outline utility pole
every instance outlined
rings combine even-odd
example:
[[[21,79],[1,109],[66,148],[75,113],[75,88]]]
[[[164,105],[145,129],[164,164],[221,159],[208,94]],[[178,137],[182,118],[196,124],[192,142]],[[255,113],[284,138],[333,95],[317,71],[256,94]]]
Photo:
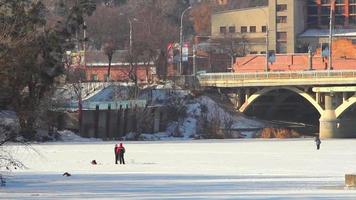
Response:
[[[330,2],[330,14],[329,31],[329,53],[328,57],[329,55],[328,66],[328,70],[332,70],[332,48],[333,32],[333,28],[334,22],[333,18],[334,18],[333,8],[334,10],[335,0],[334,0]]]
[[[83,58],[84,66],[86,66],[86,58],[85,60],[86,52],[86,45],[87,37],[86,30],[87,28],[86,23],[84,20],[83,29],[83,38],[84,36],[83,41]]]
[[[183,47],[182,49],[183,45],[183,19],[185,12],[192,8],[190,5],[189,7],[184,10],[181,15],[180,26],[180,56],[179,71],[179,75],[182,75],[182,51]]]
[[[269,60],[268,56],[269,46],[268,48],[269,44],[269,31],[268,24],[266,24],[266,61],[265,66],[266,64],[265,69],[265,71],[267,72],[269,71],[269,67],[268,63],[269,65]]]
[[[133,33],[132,26],[132,22],[130,18],[128,19],[129,25],[129,49],[130,57],[132,54],[132,31]]]

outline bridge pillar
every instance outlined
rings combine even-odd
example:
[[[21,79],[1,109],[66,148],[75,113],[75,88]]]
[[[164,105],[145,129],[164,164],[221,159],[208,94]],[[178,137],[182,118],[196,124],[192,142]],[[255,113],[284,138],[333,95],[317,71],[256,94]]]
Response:
[[[242,106],[243,102],[242,97],[243,99],[242,95],[242,91],[240,90],[238,90],[236,96],[236,108],[240,108]]]
[[[329,93],[325,93],[325,109],[319,120],[320,124],[320,132],[319,134],[321,138],[337,138],[341,137],[338,127],[339,125],[339,121],[336,116],[335,109],[333,105],[333,96]]]
[[[316,92],[315,99],[315,100],[319,105],[320,103],[320,93],[318,92]]]
[[[245,91],[245,98],[244,102],[248,102],[248,100],[250,96],[250,91],[251,90],[247,89]]]

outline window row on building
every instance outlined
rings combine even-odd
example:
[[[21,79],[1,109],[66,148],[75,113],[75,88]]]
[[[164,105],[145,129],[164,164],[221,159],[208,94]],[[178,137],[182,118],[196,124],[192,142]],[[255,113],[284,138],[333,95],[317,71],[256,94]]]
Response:
[[[336,0],[334,5],[331,0],[309,0],[307,6],[307,15],[308,13],[307,23],[308,27],[315,28],[328,26],[329,22],[330,11],[331,7],[334,9],[335,19],[335,25],[339,26],[343,26],[356,27],[356,0]]]
[[[267,27],[265,26],[261,26],[260,31],[259,29],[258,31],[256,26],[241,26],[240,29],[240,33],[252,33],[263,32],[263,33],[267,32]],[[233,33],[237,33],[236,28],[235,26],[230,26],[228,27],[224,26],[220,26],[220,34]]]

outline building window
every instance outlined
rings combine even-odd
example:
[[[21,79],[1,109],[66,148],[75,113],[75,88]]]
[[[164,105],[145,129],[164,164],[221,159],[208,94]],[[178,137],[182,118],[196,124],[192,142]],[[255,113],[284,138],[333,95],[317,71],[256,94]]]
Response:
[[[277,36],[276,34],[277,38],[277,41],[287,41],[287,32],[277,32]]]
[[[329,24],[330,19],[329,16],[322,16],[321,19],[321,25],[328,26]]]
[[[344,25],[345,21],[345,17],[343,16],[336,16],[335,19],[335,24],[338,25]]]
[[[235,26],[230,26],[229,29],[229,33],[235,33],[236,31],[236,30]]]
[[[318,17],[311,17],[309,16],[307,20],[307,23],[308,27],[314,28],[318,26]]]
[[[255,51],[251,51],[250,54],[257,54],[259,52]]]
[[[98,78],[97,74],[92,74],[91,77],[92,82],[93,81],[97,81],[98,79]]]
[[[326,15],[326,16],[330,15],[330,6],[322,6],[321,9],[321,13],[322,15]]]
[[[256,26],[250,26],[250,31],[251,33],[255,33],[256,31]]]
[[[309,15],[317,15],[318,13],[318,7],[314,6],[313,7],[311,6],[310,5],[307,9],[308,16]]]
[[[220,28],[220,32],[221,34],[225,34],[226,32],[226,27],[225,26],[221,26]]]
[[[241,33],[247,33],[247,26],[241,26]]]
[[[277,23],[287,23],[287,16],[277,16],[277,20],[276,18]]]
[[[286,53],[287,51],[287,43],[285,42],[278,42],[277,45],[277,50],[276,48],[277,52],[278,53]]]
[[[353,25],[356,25],[356,16],[350,16],[349,19],[349,23]]]
[[[281,4],[277,5],[277,9],[276,7],[277,11],[278,12],[282,12],[287,10],[287,5],[285,4]]]
[[[335,13],[336,15],[340,15],[344,14],[345,11],[344,6],[336,6],[335,9]]]
[[[356,14],[356,5],[351,5],[350,4],[349,9],[350,14]]]
[[[266,31],[267,33],[267,27],[266,26],[262,26],[261,29],[261,31],[265,33]]]

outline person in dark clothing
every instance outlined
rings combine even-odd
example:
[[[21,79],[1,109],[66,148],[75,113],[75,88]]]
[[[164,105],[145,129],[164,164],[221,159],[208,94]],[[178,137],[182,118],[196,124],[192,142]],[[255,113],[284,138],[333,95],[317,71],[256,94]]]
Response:
[[[118,152],[119,156],[120,164],[125,164],[124,157],[125,152],[125,148],[124,148],[122,143],[121,142],[118,148]]]
[[[320,136],[316,136],[315,141],[317,148],[318,151],[320,148],[321,141],[319,137]]]
[[[119,154],[119,148],[117,144],[116,144],[114,149],[115,157],[115,164],[118,164]]]

